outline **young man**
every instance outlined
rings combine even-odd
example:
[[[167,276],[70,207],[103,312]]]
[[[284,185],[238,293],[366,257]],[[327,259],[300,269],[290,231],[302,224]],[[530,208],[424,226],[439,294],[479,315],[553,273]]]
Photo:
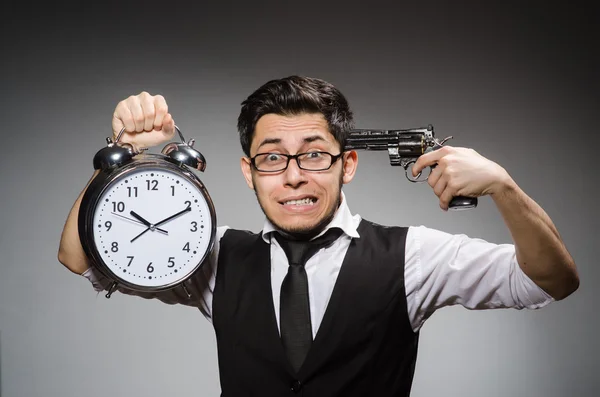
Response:
[[[425,320],[437,309],[457,303],[474,310],[507,307],[536,309],[569,295],[579,287],[576,268],[550,218],[515,183],[503,168],[470,149],[447,147],[421,156],[413,168],[414,175],[427,166],[437,164],[428,181],[445,210],[453,196],[492,196],[509,229],[515,244],[498,245],[460,235],[452,235],[424,227],[381,227],[351,214],[341,187],[353,179],[358,162],[356,151],[343,151],[347,131],[353,127],[352,113],[345,98],[333,85],[318,79],[294,76],[266,83],[245,100],[237,123],[244,155],[240,165],[248,187],[253,189],[266,218],[262,233],[256,234],[220,227],[214,253],[192,280],[194,301],[173,290],[156,294],[125,293],[198,307],[213,324],[217,337],[222,395],[292,395],[299,392],[313,396],[354,395],[408,395],[412,382],[419,331]],[[138,148],[154,146],[172,139],[175,125],[163,96],[142,93],[118,103],[113,116],[113,134],[126,127],[125,140]],[[79,242],[76,223],[81,194],[67,218],[59,251],[59,261],[72,271],[87,277],[98,291],[107,288],[107,281],[91,268]],[[331,242],[298,267],[289,247],[299,241],[316,240],[331,230],[339,231]]]

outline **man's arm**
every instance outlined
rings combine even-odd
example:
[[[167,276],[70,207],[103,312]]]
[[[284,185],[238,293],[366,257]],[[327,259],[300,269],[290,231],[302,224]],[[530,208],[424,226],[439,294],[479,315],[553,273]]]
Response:
[[[81,245],[78,233],[78,215],[81,201],[90,183],[100,171],[96,171],[86,186],[80,194],[71,209],[66,220],[62,233],[58,253],[58,261],[74,273],[81,275],[89,268],[89,262]]]
[[[491,195],[501,214],[510,232],[515,245],[517,261],[522,270],[540,287],[557,300],[564,299],[578,288],[579,280],[576,266],[571,256],[568,252],[557,230],[550,218],[539,205],[522,191],[512,179],[508,177]]]
[[[440,200],[440,207],[446,211],[452,197],[459,196],[479,197],[485,195],[491,195],[507,225],[515,245],[518,264],[526,275],[556,300],[564,299],[578,288],[579,280],[576,267],[553,223],[543,209],[522,191],[504,169],[497,164],[483,157],[471,149],[446,146],[438,150],[422,155],[415,164],[412,170],[414,177],[425,167],[437,164],[427,180]]]

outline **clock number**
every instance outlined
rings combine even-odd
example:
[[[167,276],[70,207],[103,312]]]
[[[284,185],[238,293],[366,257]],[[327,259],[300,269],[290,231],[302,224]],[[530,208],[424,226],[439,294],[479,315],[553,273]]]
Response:
[[[192,221],[191,223],[193,226],[191,230],[190,228],[190,231],[195,232],[199,229],[197,227],[197,223],[196,221]]]
[[[173,185],[170,186],[172,191],[172,196],[175,196],[175,186]]]
[[[175,262],[174,261],[175,257],[169,257],[168,261],[169,263],[168,267],[171,268],[175,266]]]
[[[127,266],[129,267],[131,264],[134,258],[134,256],[127,256],[127,257],[129,260],[129,262]]]
[[[147,272],[150,273],[152,273],[154,270],[153,266],[152,268],[152,263],[151,261],[147,268]]]
[[[105,227],[108,229],[106,230],[107,232],[111,229],[112,225],[112,222],[108,221],[106,221],[105,223]]]
[[[132,197],[132,191],[134,195],[134,197],[138,197],[138,187],[127,187],[128,193],[128,197]]]
[[[111,249],[112,252],[118,252],[118,242],[112,242]]]
[[[190,251],[189,243],[190,242],[186,243],[182,250],[188,252]]]
[[[147,184],[147,190],[154,190],[154,191],[158,190],[157,188],[158,184],[158,180],[146,180]]]
[[[113,212],[122,212],[125,210],[125,206],[124,202],[116,202],[114,201],[112,202],[113,206]]]
[[[188,209],[189,208],[191,207],[191,201],[185,201],[185,203]]]

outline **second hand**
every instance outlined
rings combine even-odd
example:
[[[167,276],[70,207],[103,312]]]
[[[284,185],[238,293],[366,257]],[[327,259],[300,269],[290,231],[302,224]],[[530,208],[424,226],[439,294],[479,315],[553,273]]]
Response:
[[[122,218],[133,222],[138,224],[143,225],[143,223],[135,219],[124,216],[114,212],[111,212],[111,214],[115,215]],[[165,230],[160,228],[155,228],[155,230],[168,235],[168,231]]]

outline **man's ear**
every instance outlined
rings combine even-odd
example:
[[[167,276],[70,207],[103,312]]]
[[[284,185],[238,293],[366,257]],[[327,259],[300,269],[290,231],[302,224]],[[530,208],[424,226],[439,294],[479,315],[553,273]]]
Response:
[[[343,174],[342,181],[344,185],[351,182],[356,172],[358,164],[358,156],[356,151],[353,150],[345,153],[342,158],[343,164]]]
[[[251,162],[249,158],[247,157],[242,157],[240,163],[242,172],[249,188],[253,190],[254,190],[254,187],[252,179],[251,166]]]

